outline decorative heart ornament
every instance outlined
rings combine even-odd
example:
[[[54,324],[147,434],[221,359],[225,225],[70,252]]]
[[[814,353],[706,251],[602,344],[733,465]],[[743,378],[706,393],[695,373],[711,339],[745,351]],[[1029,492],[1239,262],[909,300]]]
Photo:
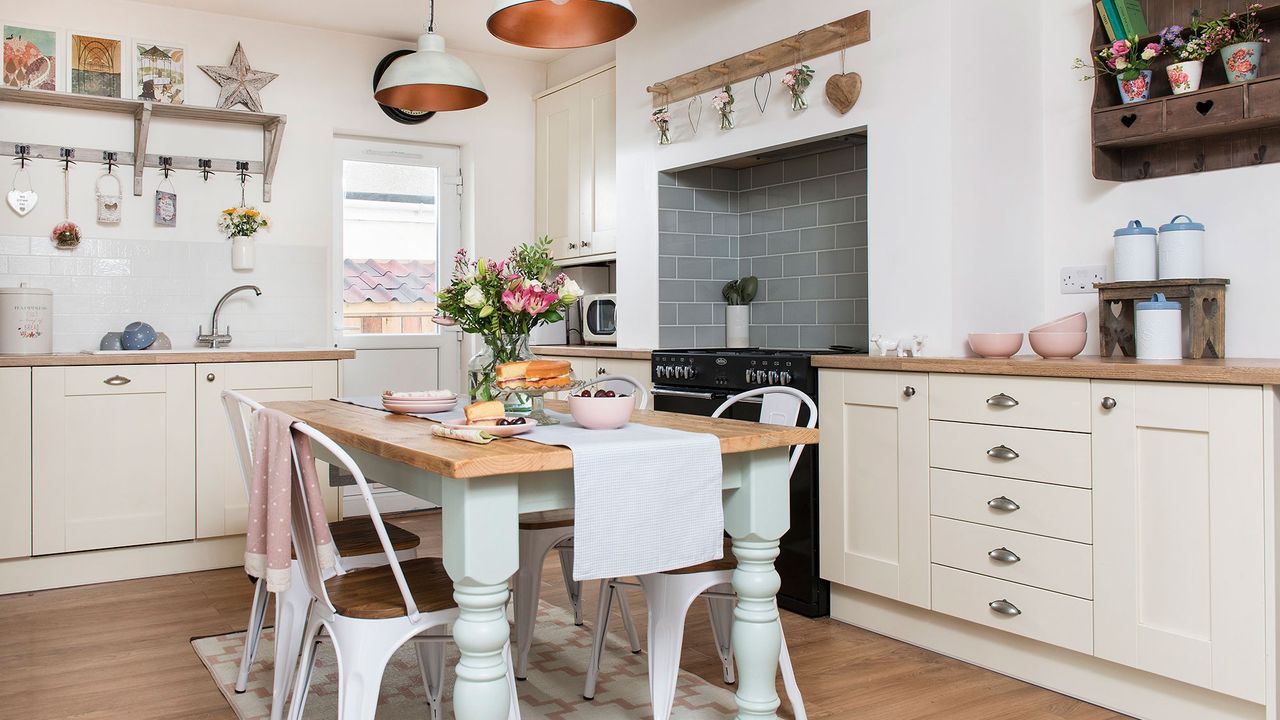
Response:
[[[827,80],[825,92],[828,99],[841,115],[846,114],[856,103],[859,98],[862,87],[862,80],[859,74],[855,72],[833,75]]]
[[[32,190],[27,190],[21,191],[14,189],[8,192],[6,198],[8,205],[20,216],[24,216],[31,212],[37,204],[38,200],[38,196],[36,192]]]

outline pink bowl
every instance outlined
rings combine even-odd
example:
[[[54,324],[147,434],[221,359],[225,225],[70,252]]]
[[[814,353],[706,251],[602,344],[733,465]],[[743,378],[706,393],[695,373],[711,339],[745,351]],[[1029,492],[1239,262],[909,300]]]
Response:
[[[1032,328],[1030,332],[1074,333],[1087,331],[1087,319],[1085,313],[1079,312],[1036,326]]]
[[[1083,351],[1087,341],[1087,332],[1030,332],[1029,337],[1031,346],[1034,351],[1045,359],[1072,359]]]
[[[635,398],[630,396],[608,397],[584,397],[573,395],[568,398],[569,410],[575,421],[587,429],[600,430],[608,430],[621,428],[627,424],[635,408]]]
[[[1024,333],[972,333],[967,336],[969,344],[973,351],[984,358],[1007,358],[1017,353],[1022,348]]]

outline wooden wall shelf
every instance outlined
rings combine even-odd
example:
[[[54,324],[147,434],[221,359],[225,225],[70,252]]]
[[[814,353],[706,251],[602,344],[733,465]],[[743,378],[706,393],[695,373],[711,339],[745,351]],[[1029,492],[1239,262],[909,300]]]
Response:
[[[1151,100],[1123,105],[1115,79],[1104,74],[1095,80],[1092,108],[1093,177],[1113,181],[1130,181],[1280,162],[1280,48],[1267,46],[1261,56],[1259,79],[1235,85],[1228,84],[1221,58],[1216,54],[1205,61],[1201,90],[1174,96],[1165,69],[1174,59],[1163,57],[1153,65]],[[1245,9],[1249,0],[1141,0],[1148,26],[1154,31],[1170,25],[1190,25],[1192,8],[1201,8],[1206,19]],[[1280,2],[1271,1],[1259,11],[1267,35],[1280,37]],[[1094,53],[1109,42],[1097,13],[1093,14],[1094,26],[1091,43]],[[1155,38],[1154,34],[1141,38],[1144,43]]]
[[[651,85],[647,89],[653,96],[654,108],[696,96],[722,87],[754,78],[764,73],[791,67],[796,64],[869,41],[871,36],[871,11],[864,11],[800,33],[796,35]]]
[[[13,102],[100,112],[126,114],[134,117],[134,139],[132,152],[117,152],[117,161],[123,165],[133,165],[134,196],[142,196],[142,174],[145,167],[161,167],[160,155],[146,153],[150,126],[152,118],[169,118],[179,120],[261,126],[263,133],[263,156],[261,161],[249,161],[249,173],[263,175],[263,200],[270,203],[273,177],[276,168],[286,119],[285,115],[182,105],[161,104],[143,100],[100,97],[27,89],[0,88],[0,102]],[[198,170],[198,160],[209,159],[215,172],[235,172],[237,160],[171,155],[173,169]],[[32,157],[50,157],[57,160],[56,147],[32,145]],[[98,160],[104,150],[76,148],[78,161]],[[24,142],[19,139],[6,139],[0,146],[0,155],[15,156],[14,144]]]

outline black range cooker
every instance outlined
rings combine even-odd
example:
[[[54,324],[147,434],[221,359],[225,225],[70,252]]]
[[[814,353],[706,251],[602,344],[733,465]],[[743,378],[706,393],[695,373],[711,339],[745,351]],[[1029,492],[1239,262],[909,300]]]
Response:
[[[810,356],[835,351],[735,348],[729,349],[655,350],[652,354],[652,375],[655,410],[709,416],[729,397],[744,391],[760,387],[783,385],[803,391],[818,403],[818,371],[810,365]],[[776,567],[782,579],[778,598],[780,607],[810,617],[829,615],[829,586],[819,577],[818,556],[818,447],[811,445],[806,447],[791,478],[790,510],[791,522],[789,531],[782,537]],[[756,422],[760,415],[760,398],[750,398],[734,405],[724,416]],[[802,405],[799,424],[808,423],[808,409]]]

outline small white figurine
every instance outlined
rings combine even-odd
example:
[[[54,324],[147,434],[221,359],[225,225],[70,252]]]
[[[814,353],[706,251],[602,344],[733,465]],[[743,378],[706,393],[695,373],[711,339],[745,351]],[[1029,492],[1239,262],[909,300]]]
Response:
[[[888,339],[881,335],[876,335],[872,337],[872,343],[878,348],[880,357],[886,357],[891,351],[897,353],[900,345],[900,341],[896,339]]]
[[[912,335],[911,352],[911,357],[923,357],[923,349],[928,337],[927,335]]]

